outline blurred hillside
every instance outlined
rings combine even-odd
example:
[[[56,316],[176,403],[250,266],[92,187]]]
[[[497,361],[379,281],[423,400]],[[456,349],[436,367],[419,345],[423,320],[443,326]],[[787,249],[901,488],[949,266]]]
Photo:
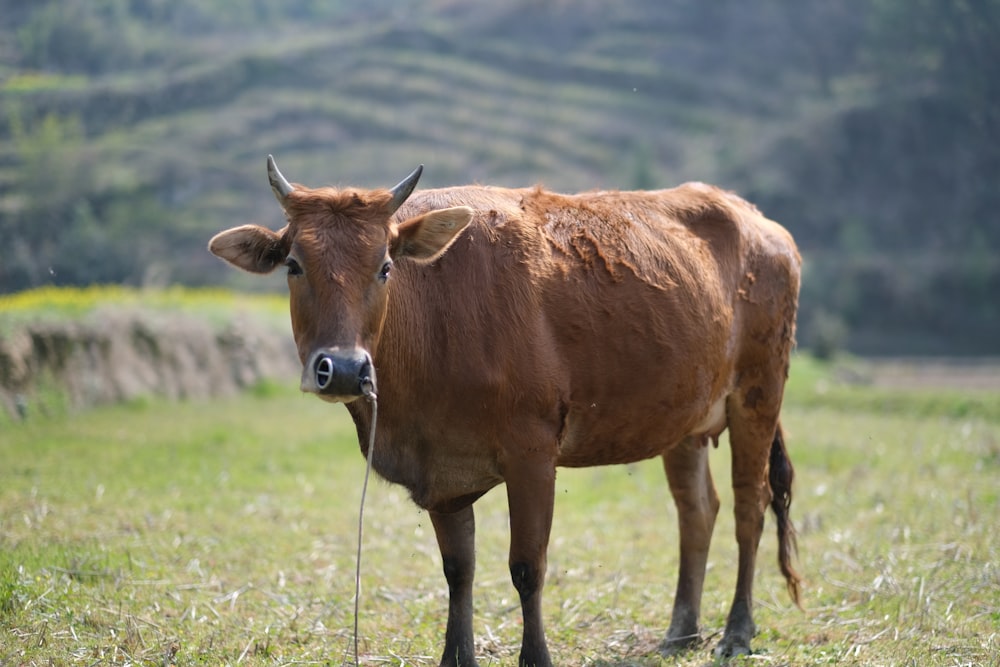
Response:
[[[708,180],[745,195],[796,235],[808,263],[800,319],[799,344],[821,350],[844,346],[868,354],[999,354],[1000,339],[1000,0],[717,1],[597,0],[524,0],[487,6],[470,0],[371,0],[351,3],[316,0],[33,0],[0,0],[0,235],[0,293],[46,284],[226,284],[250,289],[281,288],[282,280],[252,281],[227,269],[204,250],[206,239],[225,226],[249,221],[278,227],[282,220],[265,181],[264,156],[274,153],[290,179],[309,184],[393,185],[418,163],[426,164],[423,188],[476,181],[515,186],[539,182],[558,190],[668,187],[686,180]]]

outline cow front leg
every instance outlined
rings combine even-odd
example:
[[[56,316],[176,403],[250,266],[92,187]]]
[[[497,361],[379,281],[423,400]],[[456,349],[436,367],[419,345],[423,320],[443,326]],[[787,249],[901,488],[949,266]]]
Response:
[[[523,634],[518,667],[552,667],[545,638],[542,616],[542,594],[546,571],[546,553],[552,521],[554,499],[555,471],[554,462],[547,460],[536,462],[520,461],[516,468],[505,470],[510,517],[511,542],[509,558],[509,566],[513,584],[519,595],[523,614]]]
[[[444,572],[449,588],[449,607],[445,638],[445,646],[440,663],[441,667],[477,667],[474,649],[473,622],[473,599],[472,594],[475,566],[475,524],[473,506],[469,505],[454,513],[429,512],[442,558]]]
[[[669,630],[660,647],[661,652],[670,655],[699,644],[701,640],[699,629],[700,606],[711,539],[720,503],[711,475],[708,460],[709,450],[708,443],[702,438],[688,438],[663,455],[663,463],[678,514],[680,551],[680,564],[676,592]]]

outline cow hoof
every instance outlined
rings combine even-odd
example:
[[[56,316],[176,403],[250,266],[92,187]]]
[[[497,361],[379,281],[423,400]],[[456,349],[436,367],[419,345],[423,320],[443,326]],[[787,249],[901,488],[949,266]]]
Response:
[[[739,656],[750,655],[751,653],[749,641],[742,638],[724,637],[717,646],[714,652],[715,658],[723,660]]]

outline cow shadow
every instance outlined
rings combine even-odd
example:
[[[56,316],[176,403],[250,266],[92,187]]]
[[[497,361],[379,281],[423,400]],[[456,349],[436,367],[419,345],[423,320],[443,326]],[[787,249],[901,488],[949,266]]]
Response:
[[[588,663],[592,667],[663,667],[676,664],[681,660],[692,657],[689,653],[683,653],[673,656],[665,656],[656,652],[648,654],[621,656],[610,656],[605,659],[598,659]],[[727,660],[705,656],[704,660],[697,663],[699,667],[717,667],[727,664]]]
[[[655,653],[650,655],[603,659],[598,659],[588,664],[592,667],[662,667],[673,664],[685,657],[683,653],[677,656],[665,656]],[[698,663],[699,667],[716,667],[727,664],[726,660],[720,659],[707,658],[702,662]]]
[[[680,661],[696,660],[699,667],[717,667],[728,664],[727,660],[714,657],[712,649],[716,638],[713,634],[712,638],[703,639],[694,646],[679,650],[675,653],[665,654],[661,652],[660,638],[644,637],[629,637],[632,641],[630,646],[619,648],[624,650],[616,655],[614,648],[610,648],[609,653],[606,657],[598,658],[588,663],[592,667],[663,667],[676,664]]]

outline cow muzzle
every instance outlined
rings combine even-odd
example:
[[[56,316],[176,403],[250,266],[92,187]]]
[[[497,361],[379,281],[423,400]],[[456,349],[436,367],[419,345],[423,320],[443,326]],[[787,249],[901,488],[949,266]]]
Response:
[[[356,348],[345,349],[335,347],[315,350],[304,365],[301,383],[302,392],[314,393],[327,400],[347,403],[363,396],[369,396],[375,393],[375,370],[370,356],[365,350]]]

